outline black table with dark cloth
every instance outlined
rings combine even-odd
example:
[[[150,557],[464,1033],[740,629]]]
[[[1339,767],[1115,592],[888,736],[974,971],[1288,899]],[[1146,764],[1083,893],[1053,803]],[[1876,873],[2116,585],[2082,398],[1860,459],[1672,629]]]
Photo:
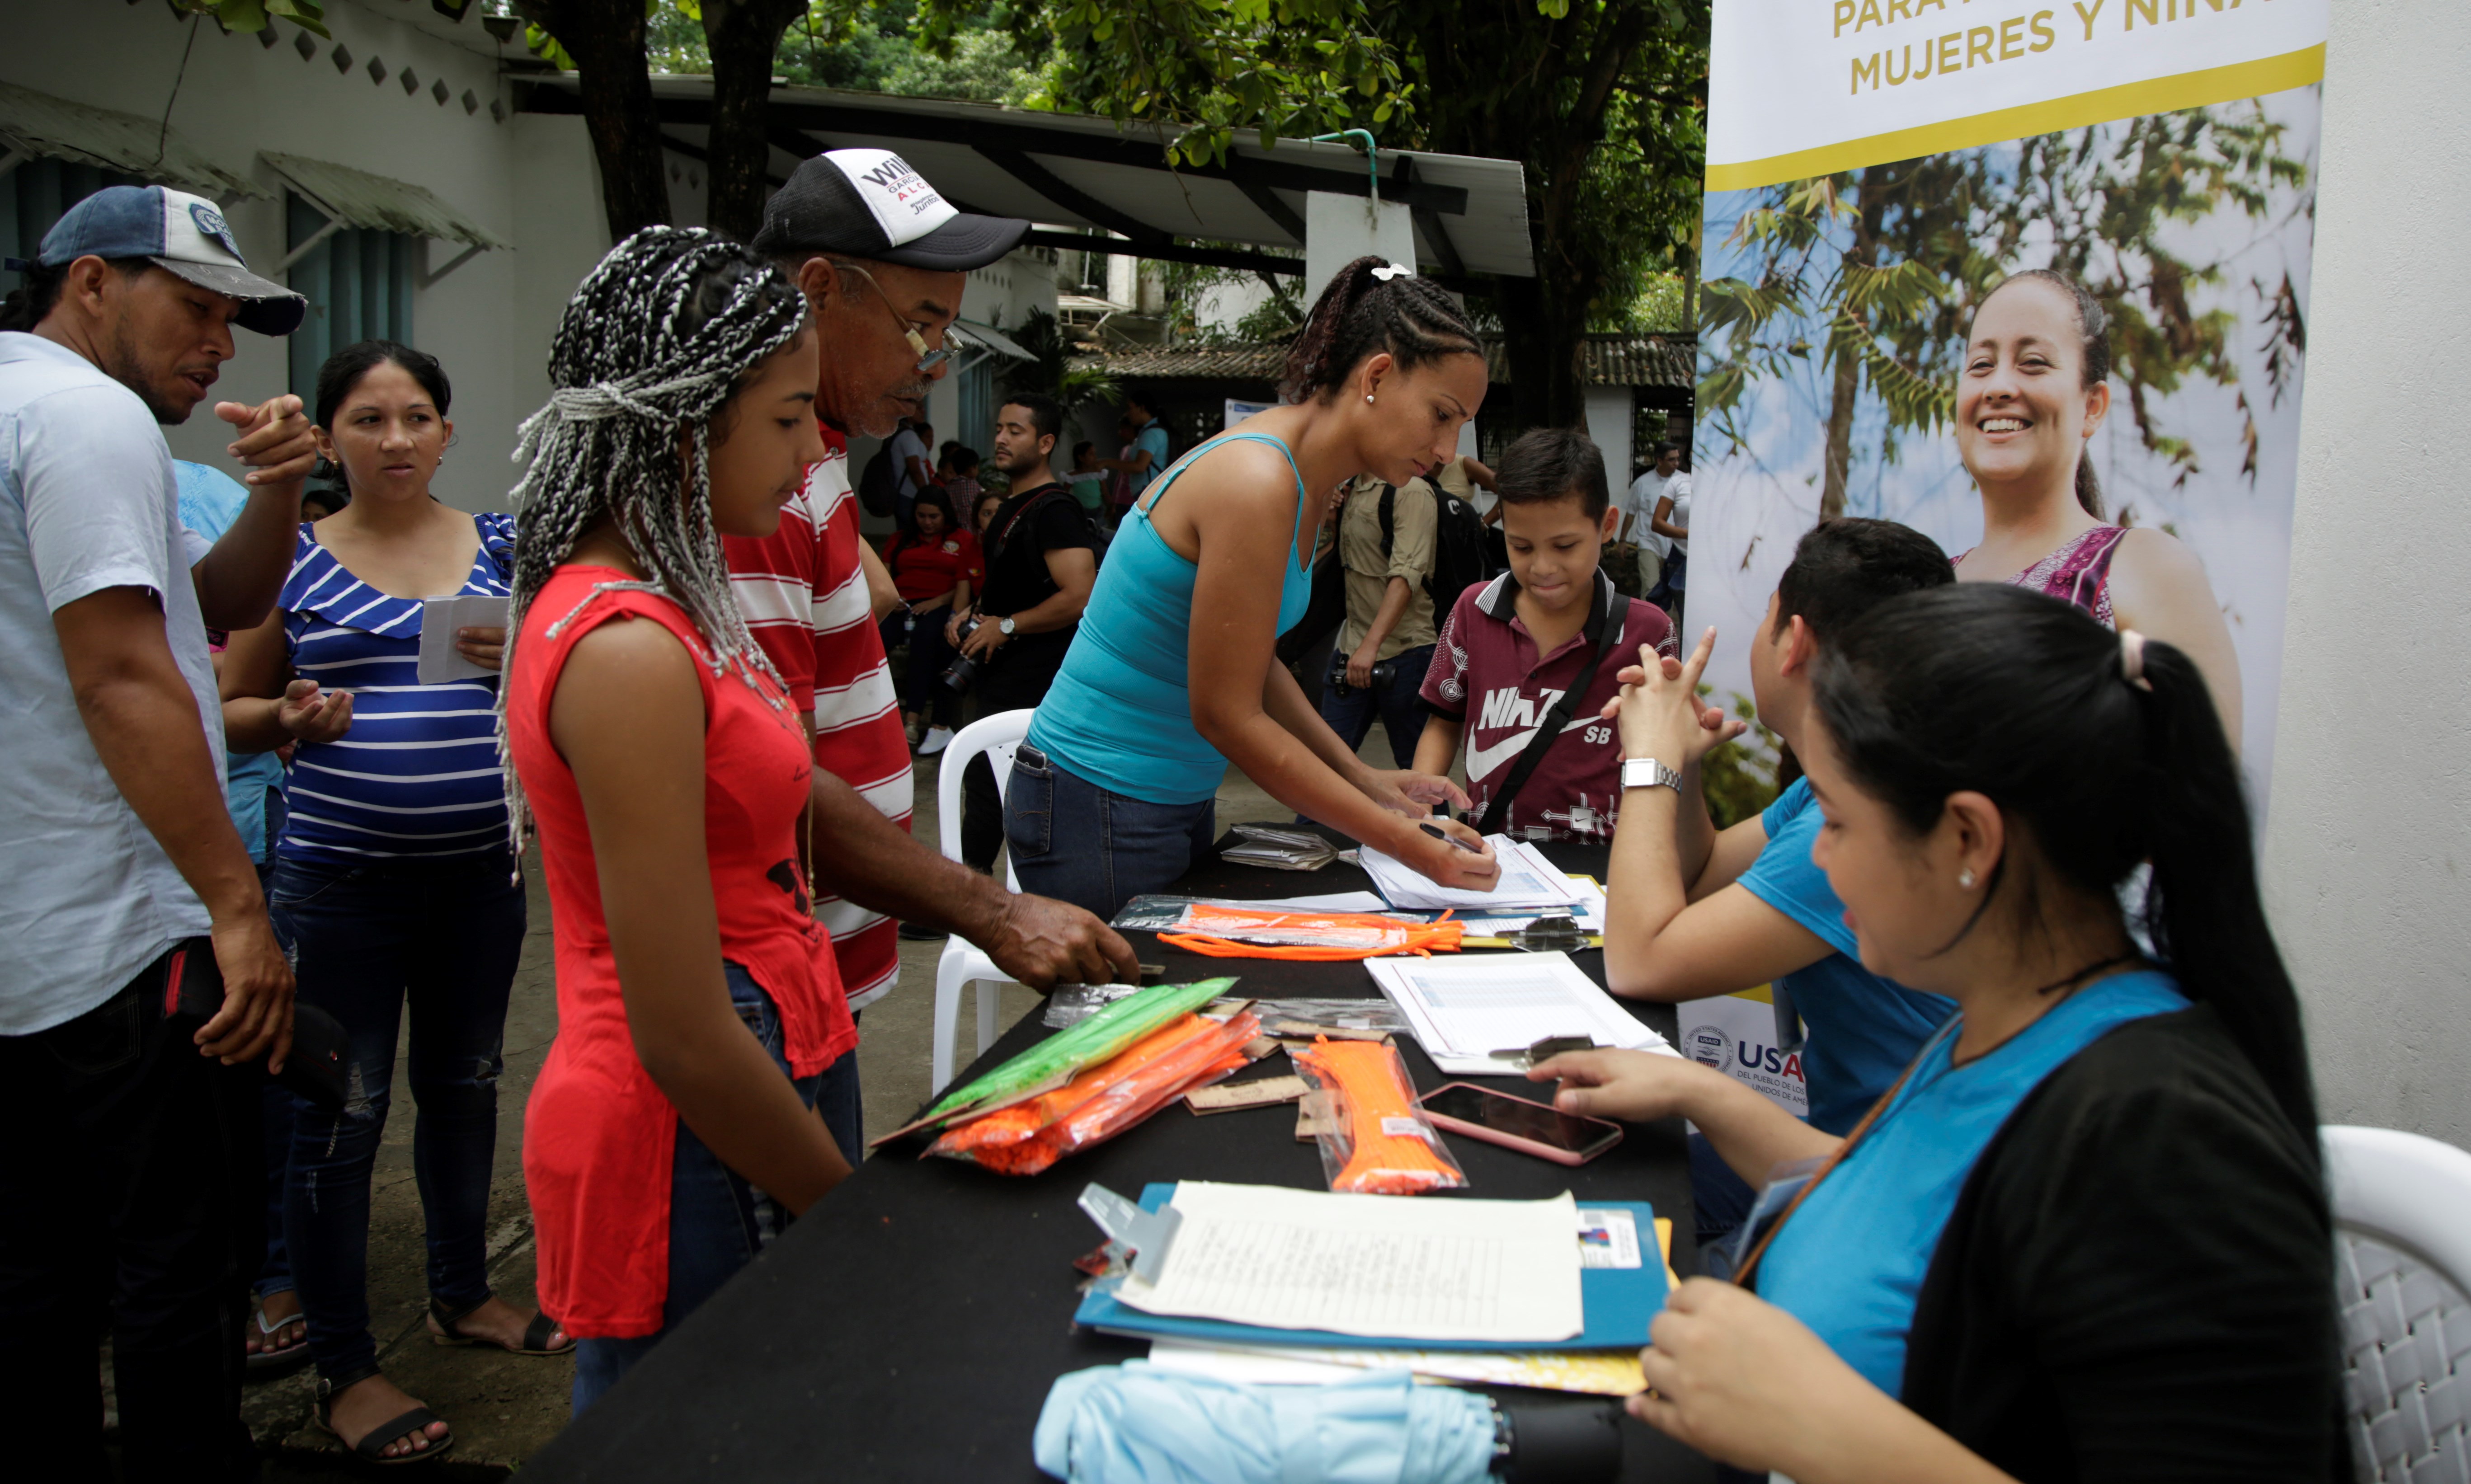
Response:
[[[1089,1181],[1135,1197],[1149,1183],[1191,1179],[1326,1189],[1317,1146],[1294,1140],[1292,1104],[1198,1117],[1173,1105],[1111,1142],[1025,1179],[887,1147],[812,1210],[524,1469],[526,1480],[1033,1480],[1032,1429],[1052,1379],[1065,1373],[1144,1355],[1148,1343],[1075,1329],[1076,1260],[1104,1239],[1074,1201]],[[1647,1200],[1676,1226],[1673,1264],[1686,1278],[1695,1268],[1687,1161],[1679,1121],[1631,1128],[1620,1146],[1575,1169],[1459,1136],[1447,1140],[1478,1197]],[[1239,994],[1262,999],[1377,995],[1360,964],[1203,958],[1133,934],[1141,960],[1165,965],[1169,983],[1235,974]],[[1191,895],[1258,899],[1365,889],[1369,879],[1344,862],[1308,874],[1238,866],[1212,859],[1171,888]],[[1708,1462],[1625,1417],[1623,1479],[1693,1482],[1713,1476]],[[959,1075],[965,1081],[1049,1033],[1033,1013]],[[1544,853],[1566,870],[1603,876],[1604,849],[1548,844]],[[1407,1036],[1398,1040],[1420,1092],[1447,1081]],[[1635,1013],[1670,1038],[1675,1028],[1669,1006],[1634,1005]],[[1543,1089],[1514,1079],[1475,1079],[1533,1098]],[[1600,952],[1572,957],[1601,983]]]

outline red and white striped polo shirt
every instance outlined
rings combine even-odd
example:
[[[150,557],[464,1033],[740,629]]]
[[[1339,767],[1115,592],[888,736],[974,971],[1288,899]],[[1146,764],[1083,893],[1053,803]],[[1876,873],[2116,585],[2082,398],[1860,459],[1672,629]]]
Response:
[[[779,530],[766,539],[722,538],[735,594],[756,638],[790,688],[794,705],[813,714],[815,764],[840,777],[905,832],[910,827],[914,795],[909,753],[859,554],[859,507],[850,483],[846,439],[824,427],[825,459],[811,468],[804,487],[784,510]],[[894,987],[900,968],[896,923],[831,895],[818,895],[815,912],[833,938],[842,981],[854,1009],[874,1001]]]

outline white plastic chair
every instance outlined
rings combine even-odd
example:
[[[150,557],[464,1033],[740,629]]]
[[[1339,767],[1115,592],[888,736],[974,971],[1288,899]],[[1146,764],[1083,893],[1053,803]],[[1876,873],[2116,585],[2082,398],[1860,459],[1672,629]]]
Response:
[[[956,934],[948,937],[937,967],[930,1052],[930,1096],[942,1093],[953,1078],[961,991],[966,984],[977,986],[977,1049],[981,1053],[997,1040],[1000,987],[1009,978],[984,952]],[[961,823],[964,777],[969,762],[983,753],[991,766],[1000,797],[1007,788],[1016,750],[1025,737],[1034,710],[1019,709],[981,718],[960,730],[940,755],[937,792],[940,851],[949,859],[961,860]],[[1007,852],[1005,869],[1007,888],[1019,891]]]
[[[2357,1477],[2384,1484],[2471,1484],[2471,1153],[2423,1136],[2385,1129],[2326,1125],[2321,1133],[2337,1227],[2337,1282],[2345,1360],[2345,1399]]]

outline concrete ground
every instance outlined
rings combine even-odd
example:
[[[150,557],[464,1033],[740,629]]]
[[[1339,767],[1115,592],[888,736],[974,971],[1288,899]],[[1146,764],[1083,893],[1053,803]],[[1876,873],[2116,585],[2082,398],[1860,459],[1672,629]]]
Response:
[[[430,1477],[496,1478],[513,1470],[560,1429],[568,1418],[572,1362],[564,1358],[517,1357],[484,1348],[443,1348],[431,1343],[424,1326],[423,1223],[412,1164],[413,1106],[398,1055],[398,1085],[373,1184],[368,1268],[372,1327],[388,1377],[453,1425],[455,1451],[426,1472]],[[530,927],[513,986],[506,1035],[497,1155],[488,1223],[493,1285],[518,1307],[532,1304],[535,1256],[520,1165],[525,1104],[556,1028],[550,910],[536,868],[530,872]],[[860,1073],[866,1124],[872,1129],[894,1128],[919,1107],[929,1094],[932,989],[941,942],[904,942],[901,985],[861,1014]],[[312,1419],[312,1374],[306,1369],[248,1387],[243,1412],[270,1460],[269,1481],[320,1478],[359,1468]],[[1292,813],[1233,770],[1218,796],[1217,823],[1290,820]],[[937,839],[936,761],[918,761],[913,836],[931,844]],[[1017,984],[1002,990],[999,1025],[1007,1028],[1038,1004],[1040,997]],[[974,1003],[964,1001],[956,1057],[963,1066],[976,1056]],[[1367,760],[1389,766],[1387,738],[1377,722],[1362,750]]]

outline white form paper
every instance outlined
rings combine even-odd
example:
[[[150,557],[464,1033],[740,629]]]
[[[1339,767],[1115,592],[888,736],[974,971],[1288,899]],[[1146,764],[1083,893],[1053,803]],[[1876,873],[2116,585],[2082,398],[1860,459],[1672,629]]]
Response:
[[[1261,1326],[1406,1339],[1541,1343],[1574,1338],[1584,1329],[1575,1204],[1569,1193],[1543,1201],[1435,1200],[1300,1190],[1286,1188],[1183,1182],[1171,1202],[1183,1219],[1157,1283],[1127,1277],[1116,1296],[1125,1304],[1151,1312]]]
[[[1596,1044],[1678,1055],[1660,1034],[1636,1019],[1560,953],[1422,959],[1387,958],[1365,960],[1365,967],[1408,1023],[1412,1033],[1438,1069],[1448,1074],[1508,1074],[1518,1067],[1493,1053],[1528,1047],[1547,1037],[1588,1035]]]
[[[495,675],[499,672],[466,659],[456,647],[457,630],[465,627],[502,627],[507,623],[510,600],[506,597],[483,595],[459,595],[422,600],[422,627],[417,654],[417,681],[424,684]]]
[[[1534,907],[1561,910],[1579,900],[1578,889],[1567,876],[1552,865],[1531,843],[1497,835],[1488,836],[1500,871],[1491,891],[1441,886],[1392,857],[1369,845],[1360,848],[1360,864],[1372,878],[1376,888],[1396,907],[1411,909],[1457,908],[1496,911]]]

